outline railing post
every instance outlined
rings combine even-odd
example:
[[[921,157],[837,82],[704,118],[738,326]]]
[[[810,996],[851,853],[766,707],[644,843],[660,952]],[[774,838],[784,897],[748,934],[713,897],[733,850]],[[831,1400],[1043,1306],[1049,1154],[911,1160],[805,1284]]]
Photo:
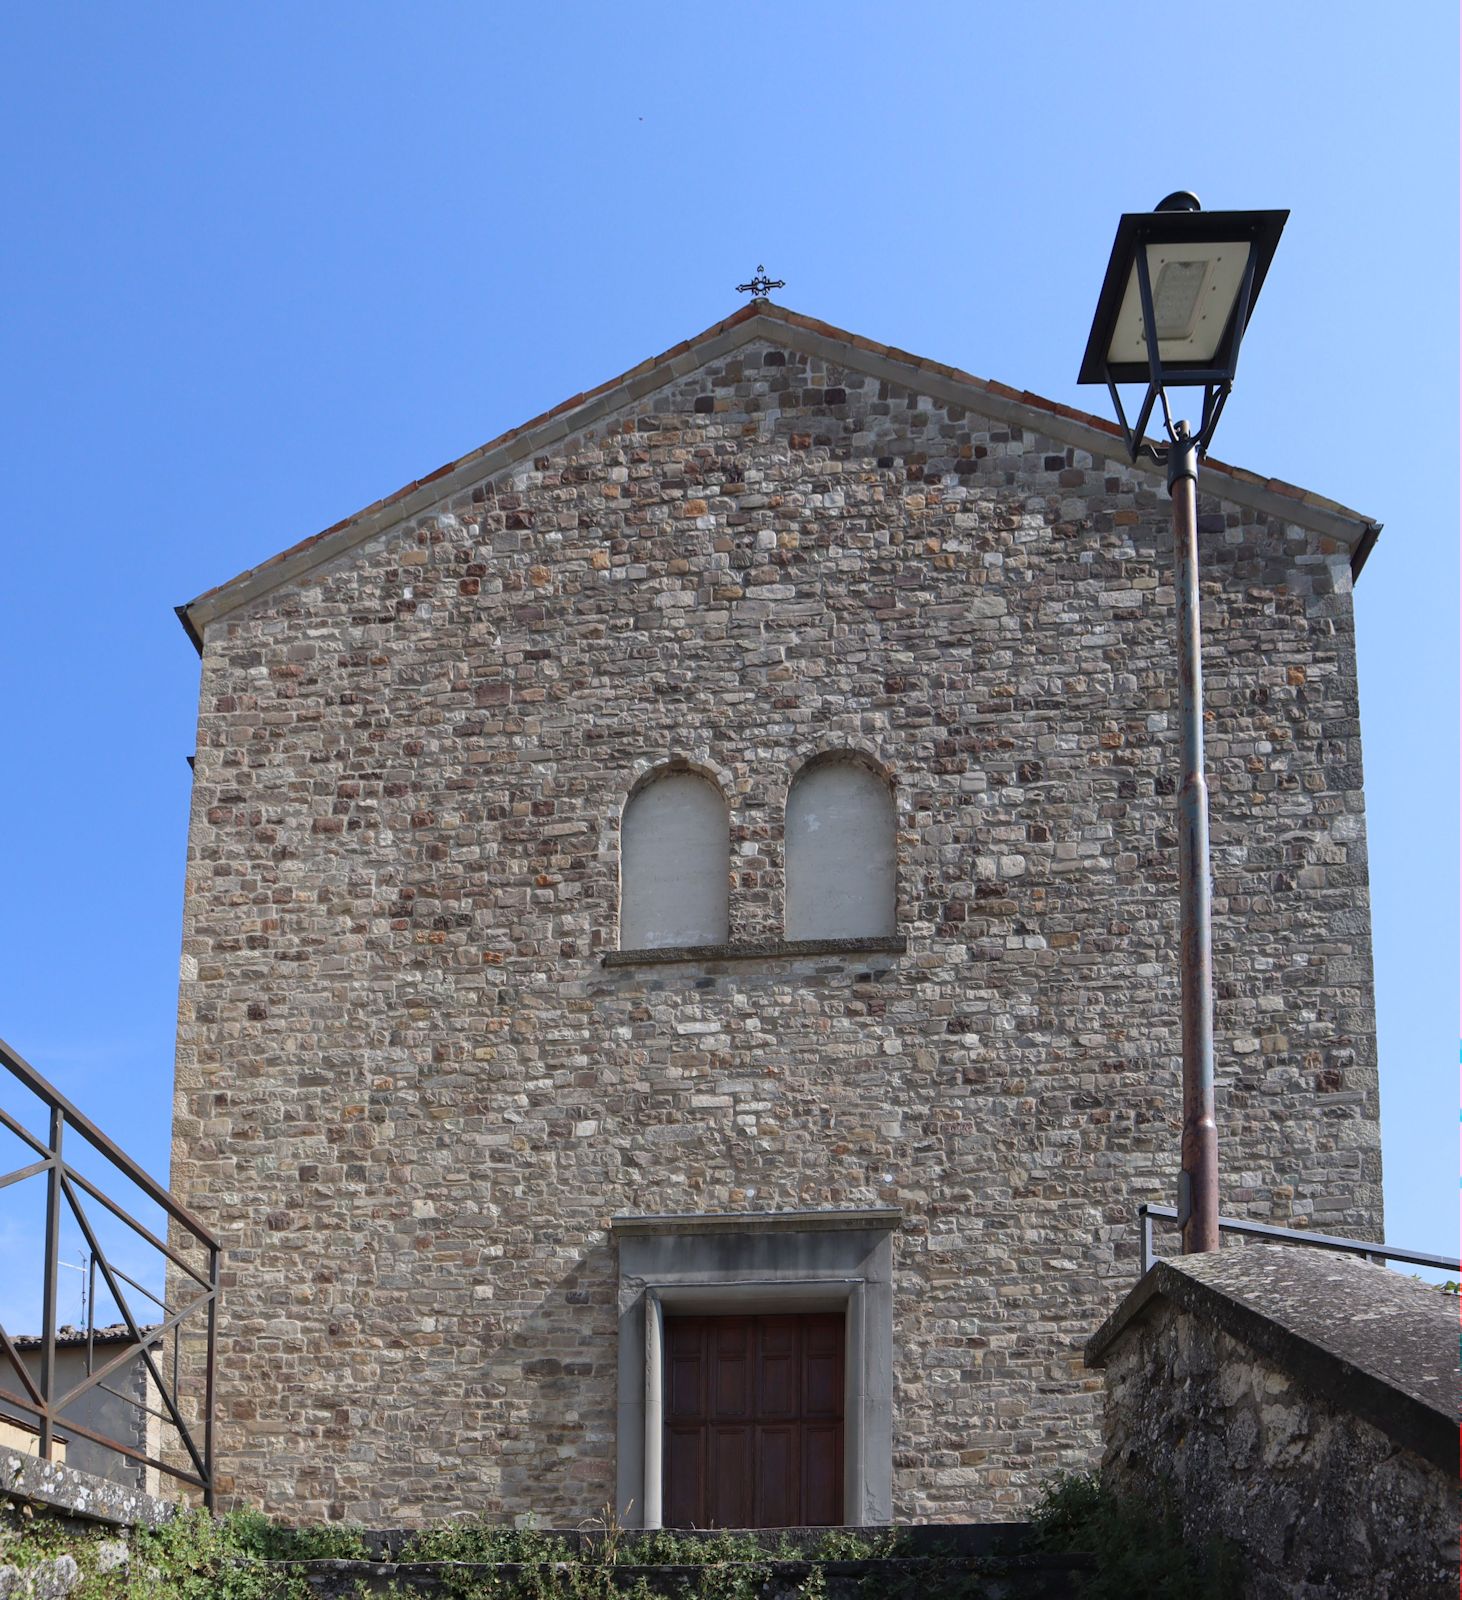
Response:
[[[42,1460],[52,1459],[54,1427],[51,1407],[55,1392],[55,1360],[62,1190],[62,1139],[65,1119],[61,1109],[53,1106],[50,1113],[50,1152],[52,1164],[48,1173],[44,1246],[42,1336],[40,1359],[40,1389],[44,1409],[39,1420],[39,1453]]]
[[[216,1244],[209,1249],[209,1279],[211,1291],[207,1314],[204,1413],[204,1459],[206,1484],[204,1491],[205,1507],[211,1511],[215,1509],[215,1476],[214,1453],[216,1351],[217,1316],[220,1270],[220,1251]]]
[[[1145,1276],[1153,1264],[1153,1220],[1147,1206],[1144,1204],[1139,1206],[1141,1276]]]
[[[94,1252],[88,1252],[87,1324],[86,1375],[90,1376],[93,1370],[94,1358],[94,1345],[96,1278],[96,1257]]]

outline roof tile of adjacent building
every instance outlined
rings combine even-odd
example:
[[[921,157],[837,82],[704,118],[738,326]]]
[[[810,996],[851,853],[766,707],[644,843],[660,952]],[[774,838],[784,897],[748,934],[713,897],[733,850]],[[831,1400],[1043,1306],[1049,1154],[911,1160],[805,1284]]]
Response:
[[[1104,418],[866,338],[769,302],[751,303],[698,334],[535,417],[176,608],[181,621],[201,653],[203,631],[210,622],[327,561],[393,523],[422,512],[446,494],[499,472],[554,440],[592,424],[611,411],[759,337],[810,354],[819,355],[933,396],[952,400],[1010,424],[1031,426],[1101,456],[1126,457],[1118,426]],[[1204,466],[1225,478],[1220,492],[1234,502],[1277,515],[1340,541],[1351,551],[1353,573],[1358,574],[1380,530],[1379,524],[1343,505],[1276,478],[1267,478],[1209,457]]]
[[[60,1325],[56,1330],[55,1341],[58,1348],[83,1346],[88,1343],[109,1345],[135,1342],[132,1331],[124,1322],[102,1326],[97,1326],[89,1330],[69,1324]],[[38,1335],[15,1335],[12,1342],[17,1350],[39,1350],[45,1341]],[[146,1323],[138,1330],[145,1336],[155,1333],[159,1325]]]

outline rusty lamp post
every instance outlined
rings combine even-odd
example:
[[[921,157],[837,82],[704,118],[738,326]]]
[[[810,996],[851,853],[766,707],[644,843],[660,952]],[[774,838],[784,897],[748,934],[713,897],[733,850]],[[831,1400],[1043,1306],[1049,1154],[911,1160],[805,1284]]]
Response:
[[[1220,1247],[1214,1081],[1210,864],[1207,785],[1204,769],[1199,583],[1196,517],[1196,477],[1233,383],[1242,338],[1289,212],[1285,211],[1203,212],[1196,196],[1180,191],[1164,199],[1153,212],[1122,215],[1078,379],[1081,384],[1106,383],[1133,463],[1144,456],[1166,466],[1173,516],[1179,654],[1182,777],[1178,793],[1180,855],[1183,1097],[1182,1165],[1177,1208],[1185,1255]],[[1199,431],[1172,416],[1167,391],[1178,386],[1203,390]],[[1129,425],[1118,388],[1121,383],[1147,384],[1135,425]],[[1155,406],[1160,404],[1166,439],[1154,444],[1143,437]]]

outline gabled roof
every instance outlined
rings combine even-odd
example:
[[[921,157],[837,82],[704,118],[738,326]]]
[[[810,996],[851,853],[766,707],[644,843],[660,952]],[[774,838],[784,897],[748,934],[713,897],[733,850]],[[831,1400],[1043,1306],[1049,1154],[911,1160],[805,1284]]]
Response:
[[[752,303],[693,337],[505,433],[178,608],[181,621],[201,653],[203,630],[214,620],[333,559],[391,525],[427,511],[438,502],[541,452],[545,447],[750,342],[762,339],[964,407],[997,421],[1038,431],[1101,457],[1127,460],[1118,428],[1109,420],[856,335],[769,302]],[[1208,458],[1204,468],[1223,479],[1213,490],[1232,502],[1279,517],[1340,541],[1352,552],[1352,572],[1357,575],[1380,531],[1379,523],[1337,503],[1277,479],[1264,477]],[[1144,464],[1138,467],[1160,478],[1161,469]]]

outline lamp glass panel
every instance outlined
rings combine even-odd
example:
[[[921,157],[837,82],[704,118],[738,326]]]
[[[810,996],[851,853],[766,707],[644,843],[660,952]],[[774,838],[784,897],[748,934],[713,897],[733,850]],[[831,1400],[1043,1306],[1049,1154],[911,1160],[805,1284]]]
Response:
[[[1212,265],[1211,261],[1172,259],[1162,265],[1153,284],[1154,316],[1159,342],[1185,339],[1191,337],[1199,315],[1203,288]]]
[[[1230,242],[1146,245],[1158,332],[1158,350],[1163,363],[1206,365],[1216,356],[1242,283],[1250,246],[1248,239]],[[1109,354],[1111,364],[1146,363],[1147,357],[1137,273],[1134,263],[1114,329]]]

